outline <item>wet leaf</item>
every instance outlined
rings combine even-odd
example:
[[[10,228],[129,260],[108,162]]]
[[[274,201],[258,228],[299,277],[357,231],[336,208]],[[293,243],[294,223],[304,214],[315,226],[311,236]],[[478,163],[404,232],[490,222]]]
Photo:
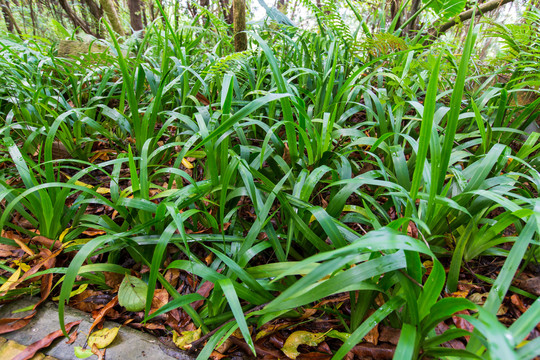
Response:
[[[25,360],[30,359],[40,350],[49,346],[53,341],[59,337],[63,336],[62,330],[58,330],[49,334],[44,338],[32,344],[12,359],[13,360]],[[75,326],[81,323],[81,320],[69,323],[65,326],[67,333]]]
[[[324,334],[320,333],[313,333],[306,331],[296,331],[289,336],[286,341],[282,349],[283,353],[292,359],[296,359],[300,354],[297,349],[300,345],[316,346],[324,340]]]
[[[175,331],[173,329],[173,341],[177,347],[184,350],[190,348],[189,344],[197,340],[201,337],[202,331],[200,327],[199,329],[191,331],[184,331],[179,334]]]
[[[93,355],[93,353],[91,349],[83,349],[83,348],[79,346],[75,346],[74,349],[74,353],[77,358],[84,359],[89,357]]]
[[[118,294],[118,299],[120,305],[126,308],[126,310],[134,312],[143,310],[146,302],[147,284],[143,281],[136,277],[129,275],[127,275],[122,282],[119,289]]]
[[[98,349],[102,349],[106,347],[112,343],[116,337],[120,328],[121,327],[115,327],[110,329],[108,328],[104,328],[93,333],[89,337],[87,342],[89,347],[93,347],[95,345]]]

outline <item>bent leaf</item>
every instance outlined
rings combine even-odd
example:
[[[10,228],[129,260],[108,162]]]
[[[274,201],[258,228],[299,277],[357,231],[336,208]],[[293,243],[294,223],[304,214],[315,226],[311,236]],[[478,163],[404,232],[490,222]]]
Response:
[[[286,341],[282,349],[283,353],[287,356],[292,359],[296,359],[300,354],[297,349],[300,345],[316,346],[324,340],[324,333],[313,333],[306,331],[296,331],[289,336]]]
[[[90,349],[83,349],[83,348],[79,346],[75,346],[74,349],[74,353],[77,358],[84,359],[89,357],[93,355],[92,350]]]

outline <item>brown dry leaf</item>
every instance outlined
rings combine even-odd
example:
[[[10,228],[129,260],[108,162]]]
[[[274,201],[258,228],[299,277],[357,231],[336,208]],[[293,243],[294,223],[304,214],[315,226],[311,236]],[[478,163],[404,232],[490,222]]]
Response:
[[[82,232],[82,234],[93,237],[106,234],[106,232],[101,230],[93,229],[90,228]]]
[[[388,342],[394,345],[397,345],[399,341],[400,333],[401,335],[401,330],[385,326],[382,326],[379,337],[379,341],[384,342]]]
[[[452,319],[457,328],[465,330],[471,332],[474,330],[474,326],[468,321],[467,320],[457,316],[455,315],[459,314],[470,315],[470,314],[468,310],[457,311],[453,316],[452,314]],[[466,336],[467,337],[465,337],[468,343],[470,336]]]
[[[104,272],[105,281],[106,285],[110,287],[111,288],[113,293],[117,292],[124,277],[124,276],[125,275],[111,272]]]
[[[169,294],[167,290],[165,289],[156,289],[154,292],[154,296],[152,300],[150,314],[151,314],[156,311],[160,308],[166,305],[169,301]]]
[[[211,356],[210,354],[210,359],[215,360],[220,360],[229,356],[225,355],[224,355],[217,351],[212,351]]]
[[[379,344],[378,343],[379,337],[379,333],[378,329],[379,325],[378,323],[374,328],[372,328],[364,338],[365,341],[375,345]]]
[[[460,290],[455,292],[449,295],[452,297],[457,298],[467,298],[469,291],[464,291]]]
[[[521,313],[525,313],[528,309],[524,304],[521,297],[519,295],[515,294],[514,293],[511,297],[511,302]]]
[[[451,340],[443,343],[442,342],[441,346],[444,347],[456,349],[465,349],[465,346],[461,341],[454,339]],[[445,324],[447,323],[441,322],[440,323],[436,325],[435,330],[436,334],[439,335],[443,334],[445,332],[449,329],[449,326]]]
[[[515,281],[517,282],[518,287],[537,296],[540,296],[540,276],[536,276],[538,277],[534,277],[524,280]]]
[[[94,297],[102,295],[102,292],[87,289],[82,293],[75,296],[70,299],[69,305],[82,311],[90,313],[102,308],[105,304],[99,304],[94,301],[84,301],[90,297]]]
[[[362,345],[357,345],[350,351],[360,359],[371,358],[375,360],[389,360],[393,359],[395,351],[395,347],[391,345],[386,344],[382,344],[377,346],[370,344],[360,344]]]
[[[180,273],[180,269],[176,269],[172,268],[174,269],[169,269],[165,272],[164,277],[167,282],[172,286],[176,288],[177,284],[178,286],[178,281]]]
[[[25,360],[30,359],[40,350],[49,346],[53,341],[59,337],[63,336],[62,330],[58,330],[54,332],[49,334],[44,338],[34,343],[29,346],[22,352],[13,358],[12,360]],[[78,325],[82,321],[77,321],[66,324],[65,328],[68,333],[74,326]]]
[[[112,300],[99,311],[94,317],[95,319],[89,330],[89,333],[92,333],[92,331],[97,325],[101,323],[106,315],[112,308],[118,304],[118,296],[115,296]]]
[[[105,358],[105,353],[106,349],[103,349],[101,350],[94,344],[91,348],[92,353],[98,356],[98,360],[104,360]]]
[[[8,333],[14,331],[18,330],[22,328],[28,324],[37,312],[35,311],[28,315],[23,317],[17,318],[6,318],[0,319],[0,334]]]
[[[46,247],[47,248],[51,248],[54,250],[60,249],[62,245],[61,241],[57,240],[52,240],[40,235],[33,238],[32,237],[32,241],[38,242],[40,244]]]
[[[418,229],[415,223],[411,221],[410,220],[408,226],[407,231],[407,235],[414,238],[418,239]]]
[[[70,334],[69,338],[66,342],[66,344],[73,344],[77,338],[78,334],[78,332],[76,329],[74,332]]]
[[[343,302],[348,301],[350,297],[349,294],[344,294],[346,295],[341,295],[330,299],[324,300],[318,303],[314,306],[314,308],[318,308],[322,306],[326,305],[330,303]]]
[[[300,360],[330,360],[333,356],[325,353],[315,352],[311,352],[309,353],[301,354],[295,359]]]
[[[288,327],[292,325],[294,325],[294,323],[290,322],[285,322],[283,323],[276,324],[270,325],[266,324],[262,326],[260,331],[257,334],[255,340],[268,336],[278,331]]]
[[[206,281],[207,282],[203,283],[197,291],[197,293],[206,298],[210,293],[214,287],[214,285],[212,282]],[[201,306],[204,304],[204,300],[199,300],[194,302],[190,305],[192,306],[194,310],[196,310]],[[189,280],[191,277],[186,278]]]

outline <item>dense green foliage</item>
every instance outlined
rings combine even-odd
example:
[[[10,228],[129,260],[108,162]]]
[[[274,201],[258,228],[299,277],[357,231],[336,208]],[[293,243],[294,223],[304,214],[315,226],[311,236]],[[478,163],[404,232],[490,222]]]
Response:
[[[487,34],[506,40],[508,47],[491,67],[476,61],[475,44],[483,29],[471,23],[462,47],[398,37],[394,32],[367,33],[364,42],[356,42],[347,27],[329,16],[321,24],[321,34],[290,27],[253,29],[247,52],[234,53],[226,24],[216,18],[212,27],[182,26],[156,21],[140,39],[134,36],[121,43],[112,35],[108,51],[71,59],[56,56],[56,46],[43,41],[5,36],[0,39],[0,154],[0,197],[3,207],[0,226],[34,238],[36,228],[43,237],[62,240],[72,262],[48,271],[60,275],[60,320],[74,285],[86,283],[105,287],[104,271],[130,274],[120,265],[127,256],[148,267],[146,315],[156,286],[165,288],[174,300],[149,318],[181,306],[205,334],[217,328],[198,357],[204,360],[218,343],[238,328],[254,352],[248,325],[260,326],[276,318],[301,316],[301,308],[335,294],[350,293],[350,316],[335,310],[331,305],[318,309],[341,319],[341,330],[351,334],[333,358],[340,359],[378,323],[383,321],[403,330],[395,358],[415,359],[419,356],[506,359],[528,359],[540,354],[539,338],[517,347],[539,321],[540,301],[536,300],[525,315],[507,329],[494,317],[517,271],[538,255],[540,213],[538,164],[539,134],[522,131],[539,116],[540,98],[531,95],[523,104],[523,93],[538,93],[538,38],[512,36],[519,28],[492,26]],[[456,291],[462,264],[481,256],[498,256],[506,259],[483,308],[465,299],[442,296]],[[439,322],[466,308],[478,314],[468,319],[477,327],[466,351],[439,346],[465,334],[463,329],[451,329],[439,336],[433,330]],[[181,269],[216,285],[207,299],[196,294],[180,295],[163,276],[165,269]],[[99,229],[106,234],[91,238],[82,234],[86,229]],[[7,298],[36,290],[30,289],[8,291]],[[196,311],[189,305],[201,298],[205,304]],[[100,206],[110,210],[102,215],[88,209]],[[533,10],[528,26],[533,27],[539,13]],[[27,229],[20,225],[20,218],[31,224]],[[176,260],[163,263],[170,252]],[[0,242],[13,245],[13,240],[2,238]]]

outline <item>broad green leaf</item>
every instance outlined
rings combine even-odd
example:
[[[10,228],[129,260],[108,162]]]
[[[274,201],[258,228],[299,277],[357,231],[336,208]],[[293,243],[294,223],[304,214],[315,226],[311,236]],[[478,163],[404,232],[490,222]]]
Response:
[[[147,284],[143,281],[135,277],[130,275],[126,275],[121,284],[118,293],[118,300],[120,305],[126,308],[126,310],[135,312],[143,310],[146,302],[147,290]]]

